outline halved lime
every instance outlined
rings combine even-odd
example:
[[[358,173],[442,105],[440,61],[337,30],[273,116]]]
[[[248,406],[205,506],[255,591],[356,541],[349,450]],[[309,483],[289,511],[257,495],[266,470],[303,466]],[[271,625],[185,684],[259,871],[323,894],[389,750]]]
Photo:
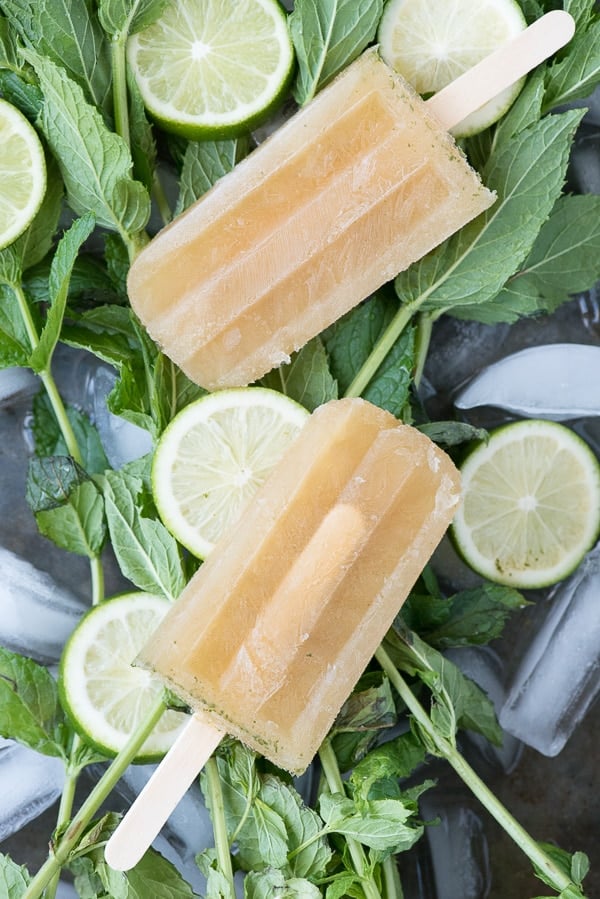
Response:
[[[461,468],[463,500],[452,525],[451,532],[459,551],[474,570],[492,581],[521,588],[540,588],[561,580],[573,571],[597,538],[600,531],[600,465],[591,448],[570,428],[552,421],[532,419],[512,423],[492,431],[488,443],[479,445],[467,458]]]
[[[0,99],[0,145],[2,149],[0,156],[0,249],[11,243],[23,233],[32,221],[40,206],[46,189],[46,169],[44,152],[36,131],[20,111],[3,99]]]
[[[435,93],[527,27],[520,5],[514,0],[451,0],[441,5],[430,0],[388,0],[379,24],[378,39],[382,58],[405,77],[421,95]],[[521,79],[463,121],[453,132],[455,136],[462,137],[477,133],[497,121],[510,108],[525,82]]]
[[[74,726],[84,739],[109,756],[115,755],[149,713],[164,689],[162,681],[156,676],[131,664],[171,606],[169,600],[143,592],[133,592],[114,597],[94,607],[83,617],[66,644],[60,664],[59,688],[63,706]],[[154,730],[144,743],[136,761],[153,761],[163,757],[189,719],[183,712],[168,710],[163,714]]]
[[[192,139],[223,137],[242,133],[261,122],[285,95],[291,79],[295,59],[284,10],[275,0],[169,0],[156,21],[131,37],[128,43],[128,60],[148,112],[167,130]]]
[[[155,502],[165,525],[178,540],[199,558],[205,558],[218,540],[239,517],[244,506],[265,479],[304,424],[309,414],[305,408],[277,391],[258,387],[245,387],[219,391],[205,396],[184,408],[171,422],[159,440],[153,460],[152,481]]]

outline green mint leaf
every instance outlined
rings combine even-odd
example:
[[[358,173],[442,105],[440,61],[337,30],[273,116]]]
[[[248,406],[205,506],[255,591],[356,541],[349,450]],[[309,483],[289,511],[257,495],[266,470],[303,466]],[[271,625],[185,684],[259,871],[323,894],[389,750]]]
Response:
[[[245,899],[289,899],[322,899],[322,894],[319,888],[306,879],[298,878],[286,879],[281,871],[270,869],[260,873],[250,872],[245,879],[244,884]]]
[[[545,67],[539,67],[528,79],[517,99],[508,112],[497,124],[493,140],[493,147],[496,149],[529,126],[533,125],[541,118],[545,87],[544,83],[545,75]]]
[[[342,871],[335,875],[335,879],[328,885],[326,893],[326,899],[364,899],[364,892],[361,880],[355,872],[351,871]]]
[[[379,672],[372,672],[363,676],[354,690],[342,707],[329,735],[341,771],[350,770],[368,751],[384,730],[393,727],[397,721],[395,701],[388,679]]]
[[[425,749],[412,732],[408,732],[379,746],[374,749],[353,768],[349,781],[354,798],[360,802],[373,798],[370,793],[378,783],[393,780],[408,778],[418,766],[424,762],[426,757]]]
[[[27,502],[34,513],[58,507],[67,501],[70,493],[73,489],[89,479],[85,471],[70,456],[54,456],[52,457],[33,457],[29,464],[26,494]]]
[[[448,447],[453,447],[467,442],[484,440],[487,436],[487,431],[464,422],[454,421],[434,421],[417,425],[418,429],[428,436],[431,440],[441,445]]]
[[[152,370],[153,386],[152,404],[153,412],[153,420],[158,423],[158,428],[161,432],[177,413],[191,402],[201,397],[207,392],[190,380],[168,357],[161,353],[157,353]]]
[[[560,115],[549,116],[520,132],[502,146],[491,158],[484,179],[490,188],[497,191],[498,199],[491,209],[466,226],[450,239],[399,276],[395,284],[398,296],[425,309],[472,315],[472,309],[493,300],[530,252],[541,227],[550,214],[563,186],[573,135],[582,115],[581,110],[573,110]]]
[[[108,272],[119,295],[122,299],[124,303],[128,303],[127,284],[127,280],[130,264],[129,256],[126,244],[120,236],[114,233],[108,233],[105,238],[105,252],[104,254]]]
[[[0,894],[7,899],[21,899],[25,892],[26,888],[30,881],[30,875],[26,868],[14,862],[8,855],[0,854]]]
[[[63,549],[91,558],[96,557],[101,551],[106,539],[106,528],[104,518],[104,506],[102,494],[94,482],[88,478],[67,487],[59,481],[52,484],[55,488],[60,485],[64,496],[52,505],[40,508],[36,512],[35,516],[39,531]],[[41,479],[47,477],[50,464],[54,474],[61,459],[64,464],[74,464],[69,457],[54,457],[50,459],[31,459],[28,486],[28,499],[32,491],[31,480],[42,494],[48,496],[50,486]],[[31,471],[38,467],[44,470],[40,473]],[[61,467],[59,475],[63,473]]]
[[[127,82],[129,97],[129,136],[135,177],[142,182],[150,195],[153,188],[157,162],[157,151],[154,132],[146,114],[144,103],[138,86],[129,68],[127,74]]]
[[[590,289],[600,278],[600,196],[588,194],[580,196],[566,196],[559,198],[549,219],[542,227],[530,254],[521,269],[508,283],[512,289],[517,281],[521,290],[524,283],[535,290],[537,295],[555,304],[563,301],[571,295]]]
[[[319,805],[320,811],[329,832],[342,834],[380,852],[398,852],[410,849],[423,833],[423,828],[411,823],[412,811],[405,806],[401,800],[388,799],[367,801],[361,804],[360,812],[352,800],[341,795],[324,793],[320,795]]]
[[[0,368],[15,366],[26,367],[31,349],[27,332],[12,288],[0,282]]]
[[[240,141],[236,139],[229,140],[199,142],[191,141],[186,146],[180,178],[179,194],[176,207],[176,214],[180,214],[215,184],[219,179],[232,170],[240,155]]]
[[[223,873],[220,868],[215,849],[206,849],[195,856],[195,861],[200,870],[204,875],[206,879],[206,886],[204,899],[232,899],[231,889],[228,879]]]
[[[327,351],[331,373],[338,384],[339,394],[343,396],[394,316],[398,308],[397,300],[385,291],[380,291],[368,301],[359,305],[336,322],[321,335]],[[415,339],[414,328],[407,328],[403,333],[375,374],[363,394],[364,398],[399,416],[408,402],[414,365]]]
[[[106,513],[111,542],[122,571],[139,589],[175,600],[185,585],[185,580],[180,551],[177,543],[158,519],[148,517],[142,513],[149,499],[145,495],[142,481],[123,472],[107,471],[104,477],[104,492]]]
[[[296,100],[301,106],[312,98],[318,90],[326,84],[340,71],[360,54],[374,38],[383,8],[383,0],[323,0],[296,0],[293,11],[289,17],[289,27],[298,62],[298,71],[293,91]]]
[[[566,57],[560,59],[547,69],[546,92],[544,102],[544,111],[550,110],[571,101],[589,96],[600,81],[600,20],[596,19],[588,28],[578,30],[569,45]]]
[[[314,338],[299,351],[293,355],[291,361],[266,375],[261,381],[262,385],[279,391],[290,397],[311,411],[327,401],[338,397],[337,384],[330,371],[326,352],[321,338]]]
[[[502,737],[493,705],[485,693],[452,663],[405,626],[399,616],[386,636],[385,641],[386,648],[397,667],[412,675],[417,675],[431,690],[433,699],[431,711],[431,718],[437,728],[444,737],[453,743],[457,728],[462,727],[481,733],[495,745],[501,745]]]
[[[156,20],[166,5],[168,0],[100,0],[98,13],[100,22],[105,31],[112,37],[116,37],[133,33],[147,27]]]
[[[32,431],[34,438],[37,456],[68,456],[68,449],[48,398],[44,391],[34,397]],[[97,431],[85,414],[73,406],[66,406],[66,412],[81,453],[83,469],[89,474],[102,473],[109,465]]]
[[[47,162],[47,187],[41,206],[30,226],[18,240],[12,245],[19,254],[23,271],[39,263],[51,250],[63,205],[63,186],[56,162],[50,158]]]
[[[142,184],[131,177],[132,159],[125,141],[107,128],[98,111],[87,102],[79,85],[70,79],[64,70],[29,49],[25,54],[36,70],[45,97],[39,122],[60,167],[70,205],[77,214],[82,215],[89,211],[94,214],[99,225],[118,232],[125,239],[144,228],[149,217],[150,205],[148,193]]]
[[[590,870],[590,862],[588,857],[584,852],[578,851],[572,855],[571,864],[570,875],[575,884],[580,886]]]
[[[46,322],[41,334],[38,344],[30,356],[29,363],[34,372],[38,373],[48,369],[54,351],[59,339],[66,307],[72,270],[80,249],[95,227],[94,217],[89,213],[75,221],[71,227],[63,235],[59,243],[51,265],[48,287],[48,297],[50,305],[47,314]]]
[[[96,303],[114,303],[118,301],[113,284],[101,259],[83,252],[78,255],[73,266],[68,289],[68,302],[75,307],[80,303],[86,306],[91,302]],[[23,279],[23,287],[34,302],[39,303],[46,303],[48,296],[48,283],[50,271],[50,259],[46,258],[28,270]],[[73,314],[77,314],[74,307]]]
[[[571,878],[573,865],[577,868],[583,863],[584,868],[586,857],[584,853],[576,853],[579,859],[575,862],[575,856],[555,844],[554,843],[539,842],[540,847],[559,869],[560,868],[567,877]],[[583,895],[578,888],[580,881],[562,891],[560,895],[566,899],[583,899]],[[536,876],[544,883],[554,889],[556,888],[554,882],[540,869],[534,866]]]
[[[59,738],[60,729],[64,726],[64,719],[58,699],[58,693],[56,683],[46,668],[29,659],[0,647],[0,736],[17,740],[27,746],[45,755],[65,758],[65,752]]]
[[[79,315],[71,315],[72,320],[63,326],[61,338],[68,345],[89,351],[99,358],[117,368],[129,362],[138,349],[138,341],[136,332],[133,326],[130,308],[114,305],[102,305],[86,311]]]
[[[269,867],[280,869],[286,877],[321,877],[331,858],[331,852],[322,834],[323,824],[316,812],[303,804],[301,798],[291,785],[271,774],[262,774],[257,771],[255,754],[237,742],[226,743],[218,750],[217,763],[221,781],[229,837],[237,843],[239,864],[246,870],[263,870]],[[210,809],[210,803],[205,774],[201,773],[201,786]]]
[[[87,99],[106,112],[110,99],[111,71],[109,45],[100,27],[91,2],[83,0],[3,0],[3,8],[20,35],[25,45],[65,69],[85,92]]]
[[[521,594],[512,588],[484,582],[480,587],[460,592],[448,598],[412,593],[402,608],[401,616],[407,626],[433,647],[441,650],[454,646],[479,645],[487,643],[501,635],[507,619],[513,610],[522,608],[526,603]]]

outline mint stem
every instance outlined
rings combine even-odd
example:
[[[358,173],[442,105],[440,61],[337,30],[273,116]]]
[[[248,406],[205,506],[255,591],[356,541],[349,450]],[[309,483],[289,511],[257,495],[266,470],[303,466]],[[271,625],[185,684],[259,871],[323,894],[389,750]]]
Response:
[[[404,895],[398,870],[395,855],[389,855],[384,861],[382,865],[383,870],[384,888],[385,899],[404,899]]]
[[[393,318],[378,340],[346,391],[344,396],[351,397],[357,397],[361,395],[372,379],[420,306],[421,298],[417,301],[401,305]]]
[[[113,86],[113,108],[116,132],[123,138],[129,148],[130,142],[128,100],[126,73],[125,45],[127,37],[127,32],[114,35],[111,45],[111,51]]]
[[[139,752],[141,747],[156,725],[166,708],[162,698],[151,708],[146,718],[131,736],[84,802],[47,860],[32,880],[21,899],[39,899],[47,886],[68,860],[72,851],[76,846],[96,812],[109,795],[124,772]]]
[[[217,858],[221,872],[228,881],[231,899],[235,899],[236,894],[226,822],[222,789],[216,758],[212,757],[205,764],[206,783],[209,794]]]
[[[558,893],[572,886],[572,882],[502,804],[450,742],[439,733],[424,709],[382,646],[374,654],[390,681],[418,723],[427,734],[440,753],[450,764],[476,797],[530,860],[536,868],[544,874]]]
[[[362,846],[358,841],[346,836],[347,845],[355,869],[361,880],[366,899],[382,899],[381,894],[372,877],[368,875],[368,863]],[[345,791],[336,757],[329,739],[325,739],[319,751],[319,755],[323,770],[328,786],[332,793],[337,793],[345,795]]]
[[[418,318],[418,323],[416,335],[415,360],[415,367],[413,376],[413,380],[415,387],[419,386],[422,377],[431,339],[434,319],[431,314],[425,313],[421,313]]]

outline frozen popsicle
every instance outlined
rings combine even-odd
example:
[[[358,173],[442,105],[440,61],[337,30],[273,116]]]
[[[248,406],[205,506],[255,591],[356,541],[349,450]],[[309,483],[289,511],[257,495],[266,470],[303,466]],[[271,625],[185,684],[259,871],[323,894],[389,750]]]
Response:
[[[446,131],[556,49],[547,36],[550,29],[560,36],[559,47],[569,39],[564,25],[573,19],[559,10],[522,33],[508,56],[469,73],[426,103],[371,48],[348,67],[332,83],[162,232],[139,255],[130,270],[128,287],[131,304],[153,338],[192,380],[209,389],[248,384],[288,359],[291,354],[391,278],[417,260],[491,205],[494,198]]]
[[[366,666],[452,518],[459,496],[458,475],[450,458],[418,430],[401,424],[389,413],[359,398],[328,402],[315,411],[267,481],[246,508],[242,521],[214,549],[142,652],[139,663],[155,671],[199,713],[194,723],[203,750],[183,753],[182,763],[196,773],[225,732],[237,737],[284,769],[300,774],[308,766],[352,688]],[[139,832],[138,823],[121,839],[127,859]],[[123,866],[113,844],[106,852],[110,865]]]

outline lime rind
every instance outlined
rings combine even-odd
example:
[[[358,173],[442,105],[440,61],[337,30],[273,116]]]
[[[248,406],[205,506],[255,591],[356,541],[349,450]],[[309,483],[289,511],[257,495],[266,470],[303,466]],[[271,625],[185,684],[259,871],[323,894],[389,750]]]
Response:
[[[235,0],[180,0],[168,4],[155,23],[129,38],[127,52],[128,60],[148,112],[164,129],[192,139],[229,137],[246,132],[264,121],[281,102],[287,93],[294,72],[295,57],[284,10],[275,0],[256,0],[242,5]]]
[[[388,0],[379,24],[377,38],[381,56],[391,67],[396,69],[420,94],[427,95],[437,92],[489,54],[525,29],[527,24],[521,7],[513,0],[453,0],[441,17],[438,7],[425,0]],[[498,121],[508,110],[522,89],[526,79],[520,79],[451,130],[455,137],[462,138],[478,133]]]
[[[494,582],[523,589],[540,589],[561,581],[573,572],[600,535],[600,463],[586,442],[567,426],[546,420],[530,419],[509,424],[493,431],[487,444],[481,444],[467,456],[461,468],[463,498],[450,530],[451,537],[460,555],[474,571]]]
[[[162,434],[154,455],[152,469],[152,484],[155,502],[163,523],[182,545],[198,558],[206,558],[222,535],[238,520],[245,505],[264,481],[286,448],[306,422],[310,413],[302,406],[278,391],[260,387],[243,387],[222,390],[207,395],[185,407],[171,422]]]
[[[0,144],[2,151],[0,158],[0,250],[9,245],[22,235],[32,222],[40,207],[44,197],[47,177],[44,150],[36,131],[22,113],[4,99],[0,99]]]
[[[64,710],[75,729],[85,741],[108,757],[116,755],[123,747],[135,729],[164,692],[164,686],[159,677],[133,665],[135,658],[172,604],[165,598],[146,593],[135,592],[115,596],[94,607],[84,615],[66,643],[61,660],[59,674],[59,692]],[[189,716],[181,712],[168,710],[162,716],[135,759],[138,764],[157,761],[164,756],[186,724]]]

